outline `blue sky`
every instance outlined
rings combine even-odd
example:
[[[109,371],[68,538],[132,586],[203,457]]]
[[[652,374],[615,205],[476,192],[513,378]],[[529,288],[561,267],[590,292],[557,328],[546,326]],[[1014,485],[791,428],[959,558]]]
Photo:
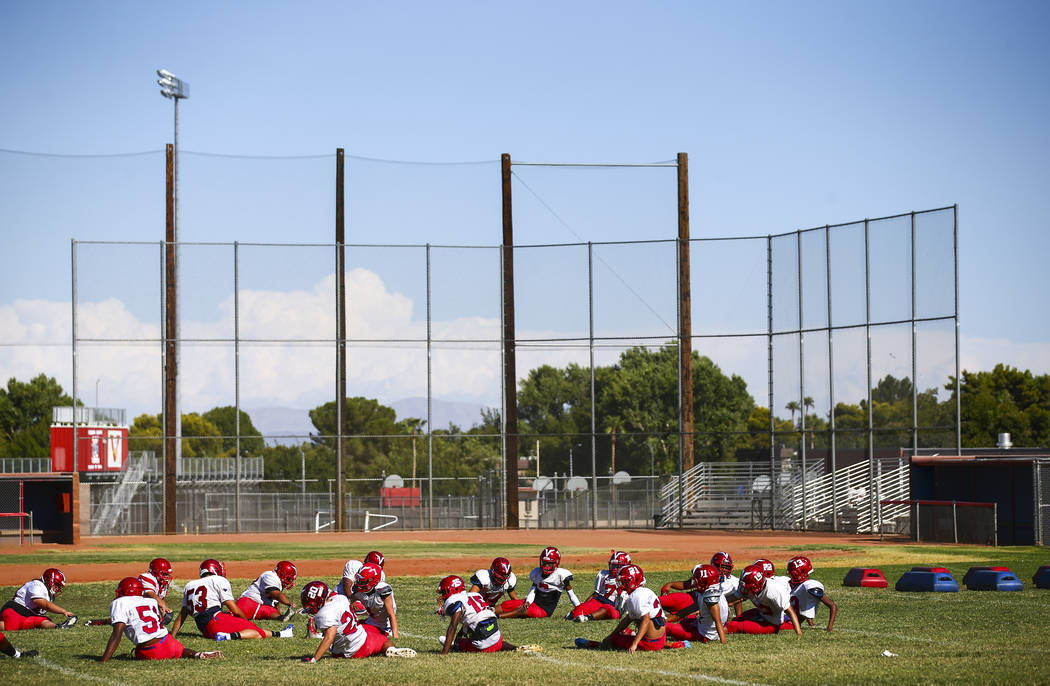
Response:
[[[499,229],[484,220],[498,209],[496,159],[505,151],[518,161],[653,162],[690,154],[692,236],[755,236],[959,203],[963,367],[983,370],[998,362],[1050,373],[1050,318],[1046,317],[1050,244],[1050,46],[1045,38],[1050,9],[1046,2],[667,2],[403,3],[355,2],[187,2],[168,7],[136,2],[3,2],[0,12],[0,149],[71,157],[0,155],[0,374],[24,379],[43,370],[68,384],[69,240],[160,240],[163,234],[162,149],[172,136],[172,106],[157,93],[154,70],[164,67],[191,83],[191,98],[180,105],[182,171],[181,241],[331,242],[330,155],[340,146],[357,160],[351,181],[351,241],[495,245]],[[527,189],[514,190],[524,218],[515,229],[519,243],[670,238],[674,211],[656,200],[673,191],[673,172],[597,173],[585,180],[519,167],[520,177],[559,217],[529,222]],[[92,290],[91,279],[105,282],[107,267],[84,268],[81,300],[136,330],[155,318],[151,252],[132,256],[123,282]],[[239,162],[203,154],[305,157],[273,163],[283,173],[311,182],[283,197],[278,179],[258,204],[240,186],[215,181]],[[461,166],[394,165],[392,183],[422,180],[429,213],[380,184],[387,166],[363,158],[425,162],[480,162]],[[380,273],[382,298],[408,297],[405,327],[420,319],[420,286],[395,267]],[[101,378],[112,405],[144,406],[129,380],[85,360],[84,377]],[[331,271],[323,256],[272,290],[308,292]],[[492,302],[447,313],[448,325],[468,330],[472,315],[492,315]],[[260,396],[257,404],[304,404],[316,397]],[[491,402],[491,384],[485,392],[460,388],[449,396]],[[449,220],[443,200],[470,218]],[[400,219],[395,230],[375,218],[390,214]],[[594,191],[603,181],[625,184],[613,191]],[[416,393],[417,388],[387,387],[389,395]],[[105,310],[112,295],[126,307]],[[456,198],[457,181],[471,190]],[[268,164],[247,161],[253,173]]]

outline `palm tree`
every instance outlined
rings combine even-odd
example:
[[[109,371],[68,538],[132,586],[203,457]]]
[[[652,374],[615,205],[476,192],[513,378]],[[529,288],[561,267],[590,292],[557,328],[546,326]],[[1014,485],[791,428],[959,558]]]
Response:
[[[794,412],[801,410],[799,403],[796,401],[792,400],[785,405],[785,409],[788,409],[791,413],[791,421],[794,425]]]

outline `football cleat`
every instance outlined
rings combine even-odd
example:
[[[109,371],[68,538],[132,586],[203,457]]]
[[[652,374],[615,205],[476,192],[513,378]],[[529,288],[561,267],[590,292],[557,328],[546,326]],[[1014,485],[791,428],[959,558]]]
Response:
[[[586,622],[590,620],[590,616],[586,614],[582,614],[576,617],[575,617],[573,621],[580,623]]]
[[[280,638],[293,638],[294,624],[290,623],[284,627],[278,634]]]
[[[391,646],[385,650],[385,657],[392,657],[413,658],[417,656],[416,651],[410,648],[399,647],[395,646]]]
[[[78,621],[78,617],[75,615],[70,616],[64,621],[56,626],[56,628],[65,629],[71,628],[76,625]]]
[[[533,653],[543,652],[543,648],[541,646],[534,644],[527,644],[525,645],[520,645],[516,647],[516,652]]]
[[[597,647],[600,643],[584,638],[577,638],[573,641],[575,646],[580,649],[588,649]]]
[[[31,650],[21,651],[20,654],[16,655],[17,658],[34,658],[39,656],[39,651],[34,649],[35,650]]]
[[[213,651],[200,651],[195,655],[196,659],[208,659],[221,658],[225,655],[220,651],[215,650]]]
[[[217,632],[215,639],[217,641],[223,641],[232,640],[230,634],[226,632]]]

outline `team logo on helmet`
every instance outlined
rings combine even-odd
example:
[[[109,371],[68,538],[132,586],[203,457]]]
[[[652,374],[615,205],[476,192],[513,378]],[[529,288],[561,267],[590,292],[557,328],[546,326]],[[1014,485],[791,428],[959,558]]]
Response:
[[[544,548],[539,557],[541,571],[546,575],[552,574],[559,565],[561,561],[561,552],[555,547],[549,546]]]
[[[758,567],[766,578],[773,578],[775,571],[775,566],[770,560],[763,558],[759,558],[751,565]]]
[[[382,569],[385,565],[385,557],[381,552],[373,550],[366,554],[364,560],[364,564],[374,564],[378,566]]]
[[[56,568],[48,568],[42,573],[41,580],[52,596],[56,595],[62,591],[66,585],[66,579],[64,573],[60,570]]]
[[[437,591],[441,598],[446,600],[453,595],[463,591],[465,587],[463,580],[458,576],[454,575],[450,575],[443,578],[439,583]]]
[[[761,569],[755,565],[749,565],[744,571],[741,576],[741,586],[744,590],[745,594],[752,596],[761,592],[764,588],[766,584],[766,578]]]
[[[126,577],[119,582],[114,597],[137,596],[142,596],[144,591],[144,587],[141,581],[135,577]]]
[[[719,570],[720,574],[728,576],[732,573],[734,566],[731,556],[726,552],[717,552],[712,556],[710,564],[714,566]]]
[[[353,592],[368,593],[375,589],[381,579],[382,571],[378,565],[370,563],[362,566],[355,576],[353,584]]]
[[[696,566],[693,571],[692,580],[692,584],[694,589],[701,591],[705,590],[718,583],[720,576],[719,570],[714,565],[708,564]]]
[[[204,577],[208,575],[226,576],[226,572],[224,564],[214,559],[205,559],[200,566],[200,577]]]
[[[148,566],[148,570],[158,581],[162,589],[166,588],[170,583],[173,577],[173,570],[172,566],[168,560],[164,558],[156,558],[151,560]]]
[[[498,557],[492,560],[489,571],[492,583],[496,586],[503,586],[508,580],[512,571],[512,567],[510,561],[506,558],[502,557]]]
[[[284,560],[277,563],[274,570],[282,584],[283,588],[287,589],[292,587],[297,577],[297,570],[294,564],[290,561]]]
[[[619,586],[624,592],[629,594],[641,586],[645,584],[645,578],[641,568],[634,564],[630,564],[622,568],[617,575],[617,581]]]
[[[611,554],[608,567],[610,572],[613,574],[618,574],[619,570],[632,563],[630,555],[626,552],[620,551],[611,551]]]
[[[324,582],[317,580],[306,583],[303,588],[300,595],[301,606],[310,614],[316,614],[323,607],[329,596],[329,588]]]
[[[812,571],[812,565],[810,560],[804,556],[795,556],[787,563],[788,574],[791,580],[794,584],[798,584],[807,580],[809,575]]]

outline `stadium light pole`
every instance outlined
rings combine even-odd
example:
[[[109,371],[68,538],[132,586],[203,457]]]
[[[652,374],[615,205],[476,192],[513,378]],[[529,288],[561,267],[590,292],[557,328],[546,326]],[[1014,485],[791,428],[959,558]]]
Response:
[[[170,333],[175,341],[175,372],[174,376],[175,416],[175,457],[177,468],[181,465],[181,418],[178,373],[180,359],[179,328],[180,316],[179,300],[178,217],[178,102],[189,97],[189,84],[180,79],[166,69],[158,69],[156,73],[160,77],[157,82],[162,96],[173,101],[174,107],[173,172],[173,199],[174,269],[175,302],[171,304],[174,309],[174,331]]]

